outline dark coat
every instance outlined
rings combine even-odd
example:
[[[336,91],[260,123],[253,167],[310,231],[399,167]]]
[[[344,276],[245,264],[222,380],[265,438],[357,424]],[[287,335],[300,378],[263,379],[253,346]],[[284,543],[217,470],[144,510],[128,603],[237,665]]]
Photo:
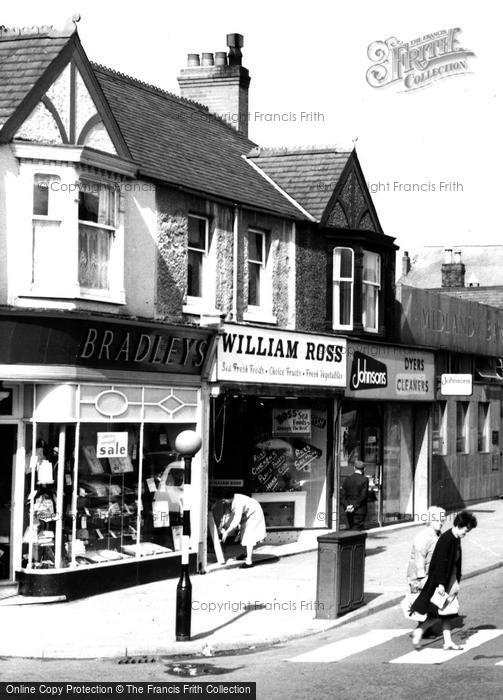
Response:
[[[447,591],[453,572],[455,572],[456,580],[459,582],[461,578],[461,546],[459,538],[454,537],[452,530],[448,530],[440,536],[433,552],[429,568],[427,580],[423,588],[411,607],[412,611],[422,614],[437,611],[429,608],[430,600],[438,585],[443,585]]]
[[[341,503],[344,508],[348,505],[354,505],[355,511],[366,512],[367,508],[367,494],[369,486],[369,479],[361,474],[354,472],[354,473],[346,477],[342,483],[341,494]]]

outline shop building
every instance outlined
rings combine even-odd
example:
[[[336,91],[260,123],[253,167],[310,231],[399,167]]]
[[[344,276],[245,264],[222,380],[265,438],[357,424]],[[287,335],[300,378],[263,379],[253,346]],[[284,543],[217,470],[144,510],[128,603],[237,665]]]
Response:
[[[1,432],[4,439],[1,486],[3,515],[2,579],[17,578],[21,594],[71,597],[174,575],[179,571],[181,486],[183,482],[183,467],[174,450],[175,437],[183,429],[202,430],[201,374],[210,348],[211,331],[97,317],[17,311],[0,313]],[[196,456],[193,485],[195,503],[201,503],[203,488],[200,459]],[[200,508],[192,515],[195,533],[194,564],[202,525]]]
[[[435,402],[432,407],[431,466],[429,485],[429,502],[450,509],[462,508],[472,503],[497,498],[503,493],[502,449],[503,347],[503,318],[501,309],[437,290],[430,291],[400,284],[397,295],[401,305],[400,331],[403,342],[434,348],[436,357]]]
[[[265,516],[269,542],[288,541],[297,531],[331,528],[337,505],[334,501],[335,423],[340,398],[346,383],[346,340],[339,337],[225,324],[218,342],[215,365],[211,376],[210,391],[212,395],[210,442],[210,498],[245,491],[261,503]]]
[[[414,346],[408,347],[348,340],[348,380],[340,410],[339,425],[339,483],[353,471],[352,464],[355,459],[365,462],[365,473],[369,480],[367,526],[385,525],[421,517],[429,505],[429,477],[430,413],[435,394],[434,354]],[[338,523],[345,524],[342,512]]]

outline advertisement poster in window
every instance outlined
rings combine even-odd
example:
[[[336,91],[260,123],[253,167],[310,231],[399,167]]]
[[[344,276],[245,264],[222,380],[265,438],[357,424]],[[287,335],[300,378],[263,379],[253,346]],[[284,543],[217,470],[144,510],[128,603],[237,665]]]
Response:
[[[272,412],[272,436],[301,435],[311,436],[311,410],[298,408],[292,409],[278,409],[274,408]]]

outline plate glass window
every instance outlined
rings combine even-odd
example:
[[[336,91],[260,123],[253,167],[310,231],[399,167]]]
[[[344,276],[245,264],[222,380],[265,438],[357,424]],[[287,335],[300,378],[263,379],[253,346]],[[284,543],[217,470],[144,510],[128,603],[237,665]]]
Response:
[[[333,256],[333,327],[339,329],[352,329],[353,325],[353,290],[354,268],[354,254],[352,249],[340,247],[334,249]]]
[[[204,267],[204,262],[207,254],[208,244],[208,222],[205,218],[189,215],[188,220],[188,280],[187,295],[191,297],[203,297]]]
[[[111,251],[116,225],[116,190],[111,186],[82,179],[80,183],[78,208],[79,228],[79,284],[83,287],[94,289],[110,289],[110,267]]]
[[[377,332],[379,322],[378,313],[381,282],[380,255],[369,251],[364,251],[363,258],[362,293],[363,297],[362,302],[362,323],[365,331]]]
[[[260,306],[262,301],[261,288],[265,264],[265,236],[264,232],[250,230],[248,236],[248,306]]]

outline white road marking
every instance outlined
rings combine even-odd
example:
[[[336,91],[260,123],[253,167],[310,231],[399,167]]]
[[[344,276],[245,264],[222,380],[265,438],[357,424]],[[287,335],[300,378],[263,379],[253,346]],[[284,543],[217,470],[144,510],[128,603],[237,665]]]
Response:
[[[498,666],[503,666],[503,660],[501,661],[496,663],[495,665]]]
[[[458,651],[450,650],[443,650],[443,648],[424,648],[419,651],[415,650],[402,656],[392,660],[388,663],[403,664],[441,664],[451,660],[485,643],[494,639],[503,634],[503,630],[495,629],[479,630],[465,641],[463,650]]]
[[[376,629],[356,637],[344,639],[318,648],[311,651],[292,658],[287,660],[293,662],[322,663],[328,663],[341,660],[355,654],[387,642],[394,638],[408,634],[411,630],[402,628],[400,629]]]

